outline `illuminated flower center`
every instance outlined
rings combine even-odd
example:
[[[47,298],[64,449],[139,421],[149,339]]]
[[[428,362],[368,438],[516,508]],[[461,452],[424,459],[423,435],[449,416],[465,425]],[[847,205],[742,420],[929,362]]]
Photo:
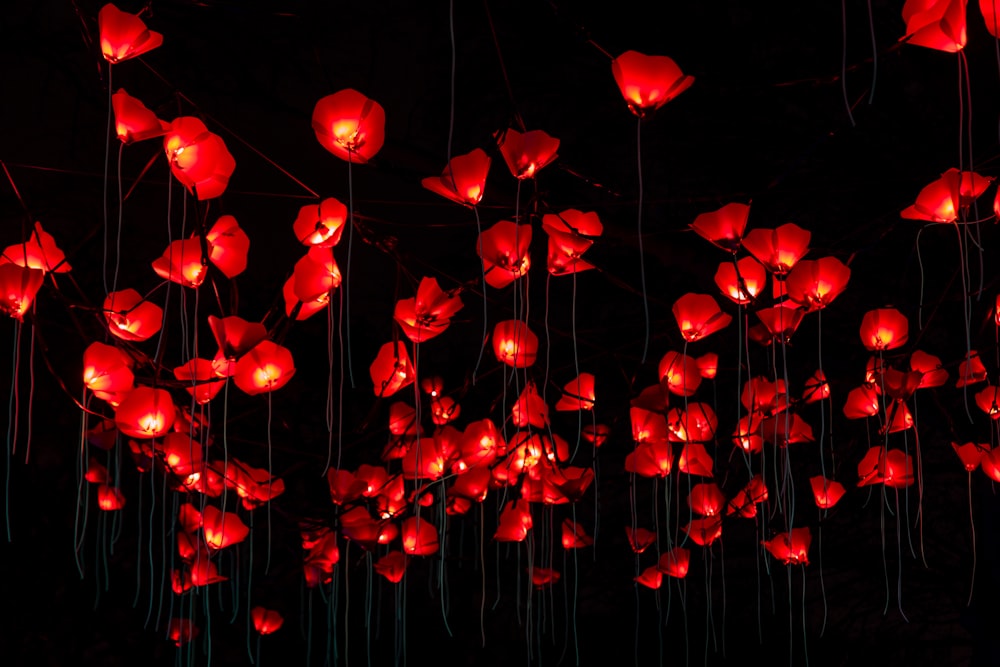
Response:
[[[365,133],[361,130],[359,119],[342,119],[333,123],[332,129],[332,133],[339,144],[349,151],[353,151],[358,149],[365,144],[366,137]]]
[[[640,108],[654,104],[662,97],[663,91],[656,88],[651,89],[644,92],[642,88],[634,83],[625,87],[625,96],[631,103]]]
[[[164,424],[164,417],[162,413],[148,413],[139,419],[139,427],[142,432],[153,434],[158,433],[162,431]]]
[[[28,303],[27,300],[22,300],[21,294],[9,293],[7,297],[7,303],[5,304],[3,309],[10,314],[16,316],[21,316],[26,312]]]
[[[282,369],[277,365],[273,363],[266,363],[254,370],[253,381],[257,387],[267,387],[279,380],[282,374]]]
[[[794,266],[798,259],[797,254],[790,251],[778,249],[775,254],[774,259],[775,265],[780,272],[786,272]]]
[[[875,349],[886,349],[892,343],[895,338],[895,332],[891,329],[884,327],[879,327],[871,337],[872,345]]]
[[[465,195],[465,199],[471,203],[477,203],[481,200],[483,193],[481,185],[477,184],[471,185],[466,189]]]
[[[88,388],[92,389],[96,386],[105,374],[99,374],[97,370],[94,366],[89,366],[84,369],[84,382]]]

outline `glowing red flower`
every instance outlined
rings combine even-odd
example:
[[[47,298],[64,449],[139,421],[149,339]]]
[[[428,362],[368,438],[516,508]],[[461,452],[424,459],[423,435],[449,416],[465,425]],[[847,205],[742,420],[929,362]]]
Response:
[[[98,27],[102,54],[107,61],[115,63],[141,55],[161,45],[163,38],[160,33],[149,30],[139,16],[119,10],[115,5],[110,3],[103,6],[98,15]]]
[[[888,350],[902,346],[908,340],[908,322],[905,316],[896,309],[888,308],[868,311],[863,318],[860,330],[861,339],[866,348],[871,351]]]
[[[284,386],[296,372],[294,361],[290,350],[265,339],[259,343],[236,363],[235,375],[233,377],[235,384],[246,393],[252,395],[274,391]]]
[[[703,516],[714,516],[720,514],[726,503],[726,499],[719,487],[713,482],[706,482],[694,485],[691,490],[688,496],[688,503],[692,510],[696,513]]]
[[[634,529],[629,526],[625,526],[626,534],[630,545],[635,553],[642,553],[651,545],[656,541],[656,533],[647,529],[639,527]]]
[[[318,204],[306,205],[300,208],[299,214],[293,224],[293,232],[300,243],[309,246],[333,247],[339,243],[348,215],[347,207],[336,198],[328,198],[323,200]]]
[[[207,273],[207,256],[203,264],[202,247],[199,239],[194,238],[183,240],[179,240],[171,242],[161,257],[152,262],[152,268],[161,278],[175,282],[186,287],[197,287],[201,285]]]
[[[967,43],[966,24],[966,8],[967,0],[906,0],[902,10],[902,18],[906,25],[906,34],[900,41],[946,52],[956,52],[962,50]]]
[[[943,367],[941,360],[937,357],[916,349],[911,355],[909,364],[912,371],[919,372],[921,376],[920,382],[918,388],[927,388],[941,386],[948,380],[948,373]]]
[[[668,439],[673,442],[707,442],[714,438],[715,431],[717,427],[717,418],[715,412],[708,404],[697,402],[691,402],[685,409],[679,408],[671,409],[667,415]]]
[[[829,509],[836,505],[845,493],[845,487],[840,483],[833,480],[829,480],[822,476],[815,476],[810,478],[810,482],[816,504],[820,509]]]
[[[998,9],[996,0],[979,0],[979,7],[984,19],[985,24],[989,33],[996,38],[1000,38],[1000,13],[996,10]]]
[[[202,515],[202,529],[204,533],[205,541],[210,548],[218,550],[243,541],[249,534],[249,528],[239,517],[235,512],[224,512],[211,505],[206,505]]]
[[[296,320],[304,320],[328,307],[333,291],[340,286],[342,278],[340,270],[334,258],[332,247],[313,246],[296,264],[292,274],[283,286],[283,297],[285,301],[286,313],[290,318],[297,309]]]
[[[480,234],[477,244],[477,252],[483,260],[486,282],[496,288],[505,287],[518,278],[526,274],[530,266],[529,248],[532,236],[532,225],[517,225],[508,221],[500,221]]]
[[[312,117],[312,125],[319,143],[330,152],[339,158],[353,163],[366,163],[382,148],[385,136],[385,113],[381,105],[353,89],[345,89],[320,99],[315,106]]]
[[[757,311],[756,314],[773,340],[777,341],[788,340],[794,334],[802,320],[805,311],[785,304],[780,304],[769,308]]]
[[[674,303],[672,311],[683,338],[689,342],[697,341],[727,326],[732,320],[731,316],[722,312],[714,298],[706,294],[687,293],[681,297]]]
[[[806,254],[811,236],[810,232],[799,227],[793,223],[787,223],[775,229],[755,229],[748,233],[743,242],[743,247],[774,274],[781,276],[786,275],[802,257]]]
[[[0,259],[0,265],[10,263],[23,267],[38,269],[44,272],[64,273],[71,270],[70,264],[66,261],[64,253],[56,244],[53,236],[44,231],[40,222],[36,221],[29,237],[23,242],[11,245],[5,248]]]
[[[404,576],[407,564],[407,559],[406,555],[399,551],[390,551],[376,561],[374,565],[375,571],[383,576],[391,583],[399,583]]]
[[[445,168],[441,176],[423,178],[422,183],[423,187],[433,192],[460,204],[471,206],[476,206],[481,200],[484,193],[486,179],[491,163],[490,157],[481,149],[477,148],[470,153],[453,157]]]
[[[170,123],[161,120],[139,100],[131,96],[123,89],[119,89],[112,97],[112,107],[114,112],[116,133],[119,139],[125,144],[131,143],[161,136],[170,128]]]
[[[643,571],[640,575],[636,576],[634,580],[638,583],[648,588],[655,590],[660,588],[662,584],[662,572],[655,566],[650,566]]]
[[[764,267],[752,257],[744,257],[735,263],[728,261],[720,263],[715,275],[715,282],[724,295],[737,304],[744,305],[751,303],[765,287],[767,275]]]
[[[522,499],[517,501],[509,501],[500,515],[497,529],[494,539],[498,541],[519,542],[525,539],[529,530],[534,526],[528,502]]]
[[[235,362],[267,337],[267,331],[263,324],[257,323],[251,323],[237,316],[219,318],[209,315],[208,320],[209,326],[219,347],[219,354],[221,358],[213,362],[216,374],[222,377],[229,377],[235,373]]]
[[[558,582],[561,576],[559,572],[554,569],[534,566],[530,568],[532,584],[539,589],[544,588]]]
[[[247,263],[247,256],[249,248],[249,239],[247,235],[240,227],[235,217],[231,215],[223,215],[215,223],[206,235],[209,255],[208,259],[228,278],[234,278],[245,270]]]
[[[750,205],[738,203],[730,203],[715,211],[699,214],[690,225],[691,229],[707,240],[720,248],[734,252],[740,247],[750,211]]]
[[[684,446],[681,452],[678,465],[680,471],[694,476],[712,477],[713,473],[714,462],[703,445],[698,443],[692,443]]]
[[[552,162],[556,158],[560,141],[541,130],[534,130],[522,133],[510,128],[501,134],[498,138],[499,148],[513,176],[519,180],[534,177],[538,171]]]
[[[186,391],[193,396],[198,404],[205,404],[212,400],[224,386],[224,381],[217,376],[212,361],[205,359],[195,358],[190,360],[185,364],[174,369],[174,375],[177,380],[188,384]]]
[[[271,634],[279,629],[282,625],[284,620],[282,615],[278,611],[270,610],[260,606],[256,606],[251,609],[251,616],[255,629],[259,634],[264,635]]]
[[[538,392],[534,380],[529,380],[511,409],[511,418],[514,425],[520,429],[530,425],[539,428],[547,428],[549,408]]]
[[[805,260],[798,262],[785,279],[785,287],[791,300],[811,311],[822,309],[828,305],[846,288],[850,275],[850,269],[835,257],[825,257],[818,260]]]
[[[115,413],[115,422],[122,434],[136,438],[153,438],[162,436],[170,429],[174,422],[176,411],[170,394],[166,390],[147,387],[137,387],[124,398]]]
[[[976,350],[969,350],[968,358],[959,363],[958,376],[955,386],[959,388],[972,384],[976,384],[987,380],[987,371],[979,355]]]
[[[441,290],[435,278],[425,277],[422,278],[415,297],[398,301],[395,307],[394,318],[411,341],[418,343],[426,341],[438,335],[447,329],[450,324],[450,320],[463,306],[457,289],[446,292]]]
[[[370,375],[373,382],[375,395],[379,397],[388,397],[414,381],[415,376],[405,344],[399,341],[384,343],[370,368]]]
[[[593,238],[603,234],[603,227],[596,213],[591,212],[585,213],[574,209],[570,209],[558,214],[547,214],[542,217],[543,229],[549,236],[547,259],[548,270],[553,275],[562,275],[581,272],[593,268],[592,264],[581,259],[582,254],[593,245]]]
[[[673,351],[668,351],[658,364],[658,372],[660,379],[660,386],[670,392],[680,396],[692,396],[700,385],[702,377],[696,360],[686,355]]]
[[[627,51],[612,61],[612,72],[616,82],[632,113],[641,118],[660,107],[680,94],[693,84],[695,77],[684,74],[673,60],[666,56],[650,56],[634,51]]]
[[[988,445],[981,445],[970,442],[960,445],[952,441],[952,447],[960,459],[964,468],[971,473],[979,466],[984,454],[988,453],[990,449]]]
[[[0,310],[14,318],[20,320],[30,307],[44,280],[44,272],[38,269],[23,267],[13,263],[0,264]]]
[[[671,472],[673,461],[673,455],[671,445],[666,440],[652,440],[637,443],[634,450],[626,456],[624,467],[626,471],[650,478],[657,477],[664,478]]]
[[[679,578],[685,578],[689,570],[690,554],[689,550],[679,546],[675,546],[667,552],[661,555],[656,566],[659,571],[672,577]]]
[[[113,345],[108,345],[98,342],[94,342],[85,349],[83,357],[83,380],[86,387],[92,391],[108,394],[125,393],[133,388],[134,376],[131,369],[133,359]]]
[[[878,414],[880,408],[879,397],[874,385],[865,384],[851,390],[848,394],[843,410],[845,416],[849,419],[859,419],[873,416]]]
[[[584,528],[578,523],[567,518],[563,520],[561,527],[561,544],[566,549],[571,549],[582,548],[593,544],[593,538],[587,534]]]
[[[975,402],[980,409],[994,420],[1000,419],[1000,391],[1000,387],[995,387],[990,385],[975,394]]]
[[[954,222],[960,217],[961,211],[971,205],[989,186],[994,178],[981,176],[973,172],[951,168],[938,179],[924,187],[918,195],[915,203],[903,210],[900,214],[902,218],[941,223]]]
[[[113,511],[123,509],[125,502],[125,498],[120,489],[106,484],[100,484],[97,489],[97,498],[99,508],[105,511]]]
[[[593,410],[595,401],[595,377],[589,373],[581,373],[576,379],[572,380],[563,387],[564,392],[555,406],[556,411]]]
[[[526,368],[534,364],[537,357],[538,341],[537,335],[530,330],[525,323],[519,320],[507,320],[498,323],[494,329],[493,338],[493,348],[496,356],[499,361],[515,368]]]
[[[235,161],[221,137],[209,131],[201,120],[194,117],[186,116],[174,119],[164,137],[164,149],[173,175],[191,192],[195,193],[199,200],[216,198],[223,194],[236,165]]]
[[[789,532],[777,534],[771,540],[765,541],[764,545],[773,557],[787,565],[809,565],[808,552],[811,541],[811,530],[807,527],[793,529]]]
[[[719,516],[710,516],[692,520],[682,528],[695,543],[701,546],[709,546],[722,535],[722,518]]]
[[[435,553],[438,549],[438,535],[436,527],[425,518],[409,517],[403,523],[401,528],[403,549],[406,554],[424,556]]]
[[[168,628],[168,636],[178,648],[191,641],[198,636],[200,629],[189,619],[171,618]]]

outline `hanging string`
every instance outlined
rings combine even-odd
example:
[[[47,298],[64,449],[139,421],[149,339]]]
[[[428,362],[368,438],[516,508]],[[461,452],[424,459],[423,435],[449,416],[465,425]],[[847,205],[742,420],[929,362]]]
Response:
[[[350,300],[350,280],[354,223],[353,202],[353,186],[352,167],[353,159],[348,159],[348,178],[349,200],[347,260],[342,282],[345,299],[347,362],[348,375],[352,389],[356,388],[353,371],[351,348],[351,334],[350,319],[351,315]],[[354,156],[350,153],[349,157]]]
[[[105,294],[109,293],[107,272],[108,258],[108,224],[109,220],[108,201],[108,178],[110,155],[112,120],[112,93],[113,89],[112,82],[113,65],[109,61],[108,68],[108,87],[107,110],[106,133],[102,195],[103,213],[103,264],[102,277]]]
[[[847,69],[847,29],[846,6],[846,0],[841,0],[842,40],[841,74],[840,78],[843,100],[850,124],[852,128],[856,126],[848,96],[846,81]]]
[[[639,253],[640,278],[643,303],[645,327],[644,341],[640,364],[644,364],[647,358],[650,336],[650,319],[648,298],[646,284],[643,240],[642,229],[643,187],[641,145],[641,118],[637,118],[636,150],[638,185],[637,218],[637,234]]]
[[[873,102],[876,85],[878,66],[878,51],[875,30],[875,25],[873,16],[871,0],[867,0],[867,4],[872,52],[872,64],[873,66],[868,103],[870,106]]]

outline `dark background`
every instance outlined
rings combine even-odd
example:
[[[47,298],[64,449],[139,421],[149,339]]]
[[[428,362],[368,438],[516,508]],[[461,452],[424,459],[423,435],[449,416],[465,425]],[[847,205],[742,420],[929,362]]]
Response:
[[[821,3],[674,3],[659,14],[628,0],[588,9],[568,2],[458,2],[454,8],[455,84],[452,155],[483,147],[494,159],[480,212],[485,226],[514,216],[518,189],[495,147],[494,134],[522,122],[560,138],[559,160],[521,188],[520,212],[595,210],[605,233],[588,254],[598,268],[576,279],[576,323],[572,324],[573,278],[544,279],[544,236],[536,217],[530,290],[532,327],[543,339],[545,303],[549,308],[551,399],[581,369],[597,375],[597,417],[613,434],[600,453],[599,507],[589,495],[575,511],[589,531],[599,516],[598,543],[565,563],[557,541],[552,556],[564,579],[527,607],[527,548],[491,544],[498,494],[485,505],[485,584],[477,564],[481,525],[476,512],[453,521],[442,597],[437,558],[411,562],[402,605],[376,576],[366,610],[367,558],[342,542],[336,603],[303,587],[297,521],[334,521],[322,473],[326,456],[327,327],[322,314],[284,331],[299,371],[270,402],[273,466],[289,488],[272,506],[268,573],[263,568],[267,530],[225,557],[238,585],[219,584],[183,601],[202,627],[202,636],[179,656],[165,636],[165,621],[180,603],[160,595],[171,496],[122,456],[122,486],[130,502],[116,519],[91,509],[83,545],[84,577],[73,562],[79,432],[80,354],[91,340],[103,340],[99,322],[82,306],[101,300],[108,72],[97,43],[97,2],[42,0],[5,7],[0,24],[0,156],[18,190],[0,187],[0,243],[14,244],[35,219],[56,237],[75,269],[39,294],[32,399],[29,406],[28,328],[21,339],[15,452],[7,465],[10,542],[3,541],[1,663],[25,665],[206,663],[223,664],[318,664],[331,655],[346,664],[387,664],[405,643],[409,663],[574,663],[573,614],[582,664],[776,661],[813,664],[997,664],[1000,658],[992,609],[999,589],[998,505],[990,480],[977,471],[969,481],[949,443],[991,441],[992,425],[953,385],[967,346],[955,227],[922,225],[898,216],[922,188],[951,166],[997,175],[998,55],[974,3],[969,7],[968,89],[961,99],[958,56],[897,43],[906,30],[896,3],[859,3]],[[251,321],[281,309],[280,286],[303,251],[289,232],[297,211],[313,197],[274,163],[322,195],[348,200],[348,166],[320,147],[310,126],[312,107],[325,94],[353,86],[386,108],[386,143],[376,159],[351,173],[358,224],[353,243],[350,326],[356,387],[344,393],[344,467],[379,462],[389,402],[373,397],[366,368],[392,334],[391,304],[413,294],[418,277],[432,274],[446,288],[465,285],[464,308],[446,333],[420,349],[421,372],[440,375],[463,406],[459,426],[488,416],[500,421],[512,398],[488,349],[477,385],[470,384],[482,324],[473,214],[420,188],[421,177],[439,174],[448,157],[451,50],[448,2],[206,2],[146,4],[146,24],[165,35],[163,47],[114,68],[112,89],[123,87],[164,118],[197,114],[226,141],[238,164],[225,195],[207,208],[173,187],[170,220],[177,239],[182,217],[235,215],[251,237],[250,266],[219,298]],[[726,519],[724,548],[694,549],[687,584],[667,582],[658,596],[631,581],[656,555],[633,559],[622,530],[630,521],[628,400],[656,380],[656,363],[666,351],[683,349],[669,307],[685,291],[715,293],[712,276],[725,255],[686,229],[695,216],[733,201],[751,202],[750,227],[774,227],[791,220],[813,232],[810,257],[837,256],[852,267],[851,286],[822,315],[823,360],[834,394],[826,461],[849,494],[822,522],[822,568],[819,562],[819,524],[806,481],[820,470],[817,443],[793,449],[799,521],[814,530],[809,568],[766,566],[759,529],[745,519]],[[924,482],[921,534],[915,487],[899,494],[855,487],[857,461],[878,437],[877,425],[845,421],[840,413],[846,392],[860,383],[867,355],[856,335],[863,312],[889,305],[910,317],[910,345],[942,357],[953,380],[916,398]],[[160,154],[157,139],[124,148],[120,162],[124,204],[122,283],[145,293],[159,282],[147,265],[167,246],[168,169]],[[653,336],[645,365],[636,226],[637,185],[636,126],[611,77],[609,57],[630,49],[671,56],[696,82],[641,126],[645,252]],[[995,332],[990,316],[997,285],[993,221],[975,231],[985,252],[972,256],[971,338],[996,382]],[[255,466],[266,466],[267,399],[233,391],[228,410],[231,453]],[[719,352],[721,374],[696,397],[717,404],[722,435],[736,426],[736,323],[688,352]],[[793,394],[818,365],[818,317],[810,314],[786,350]],[[286,626],[273,637],[246,640],[247,587],[254,602],[282,610]],[[721,436],[716,479],[730,496],[746,482],[745,465]],[[536,511],[536,558],[569,510]],[[491,323],[512,317],[512,288],[489,291]],[[653,526],[653,484],[638,480],[640,525]],[[112,142],[107,189],[111,216],[118,215],[117,142]],[[575,442],[576,415],[553,414],[555,431]],[[974,596],[967,606],[972,570],[970,511],[979,537]],[[218,313],[214,295],[202,289],[201,313]],[[890,436],[891,447],[914,446],[913,433]],[[765,349],[752,348],[756,370],[770,364]],[[820,433],[820,407],[800,413]],[[992,188],[969,218],[987,217]],[[481,647],[479,618],[484,591],[486,647]],[[180,364],[180,342],[174,338],[166,354]],[[1,362],[2,378],[12,378],[11,352]],[[15,326],[7,321],[3,340],[12,350]],[[31,460],[23,463],[30,421]],[[452,638],[441,619],[444,596]],[[178,315],[177,287],[167,312]],[[221,398],[212,407],[219,430]]]

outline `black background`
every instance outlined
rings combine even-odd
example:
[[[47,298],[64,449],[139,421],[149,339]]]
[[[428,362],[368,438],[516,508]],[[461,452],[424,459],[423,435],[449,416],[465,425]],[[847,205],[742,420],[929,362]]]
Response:
[[[406,583],[406,658],[413,664],[573,663],[572,600],[582,664],[665,663],[805,662],[805,644],[811,664],[996,664],[1000,658],[992,611],[998,590],[997,501],[988,478],[976,471],[971,488],[949,442],[990,442],[991,425],[973,404],[971,423],[953,377],[967,349],[955,227],[922,225],[898,216],[924,185],[952,166],[997,175],[998,59],[974,2],[969,9],[968,95],[961,99],[958,56],[897,43],[905,31],[898,2],[859,2],[828,3],[674,3],[656,12],[628,0],[588,9],[568,2],[456,2],[453,14],[456,57],[452,155],[483,147],[494,159],[480,212],[485,226],[514,216],[518,193],[492,137],[519,121],[560,138],[559,160],[521,187],[519,211],[596,210],[605,234],[588,254],[598,269],[577,277],[575,333],[572,328],[573,279],[554,277],[546,290],[543,235],[536,218],[530,291],[532,327],[544,340],[543,313],[548,298],[552,386],[560,387],[575,375],[573,338],[580,367],[597,375],[597,416],[614,434],[600,451],[600,532],[597,546],[562,566],[563,581],[534,601],[527,623],[526,550],[490,544],[496,496],[486,502],[485,584],[477,567],[478,516],[455,520],[446,565],[449,638],[442,617],[436,558],[413,562]],[[295,353],[298,376],[270,402],[273,466],[290,488],[272,507],[271,568],[263,574],[265,529],[254,532],[253,601],[282,610],[286,627],[259,643],[246,637],[246,560],[241,563],[239,610],[231,624],[233,586],[219,585],[194,603],[204,632],[189,652],[177,656],[163,629],[172,604],[157,593],[163,565],[160,478],[140,477],[125,456],[122,486],[130,501],[116,523],[90,515],[81,580],[73,553],[79,423],[80,354],[103,333],[89,312],[70,319],[66,305],[100,300],[109,72],[97,46],[97,3],[42,0],[3,9],[0,155],[20,193],[0,187],[0,242],[12,244],[38,219],[67,253],[79,291],[62,278],[38,296],[30,465],[23,465],[28,425],[28,335],[22,338],[17,449],[8,465],[10,542],[3,541],[3,664],[206,664],[209,634],[212,663],[320,664],[328,653],[327,604],[303,588],[297,520],[333,521],[322,471],[326,456],[326,326],[322,314],[290,328],[284,341]],[[238,165],[226,193],[208,207],[208,218],[233,213],[251,237],[250,269],[222,293],[247,320],[260,320],[280,299],[280,286],[303,251],[290,232],[297,210],[313,198],[274,163],[322,195],[348,200],[348,166],[322,149],[309,126],[313,105],[323,95],[352,86],[381,103],[387,116],[385,146],[373,161],[351,173],[358,223],[351,268],[351,356],[357,387],[344,395],[344,465],[379,462],[389,401],[375,401],[366,370],[380,345],[392,338],[391,304],[414,293],[415,279],[432,274],[446,287],[466,284],[465,307],[446,334],[420,347],[421,372],[440,375],[462,403],[461,425],[488,416],[499,419],[505,405],[500,369],[487,350],[478,384],[469,382],[482,324],[473,214],[420,188],[421,177],[439,174],[448,157],[451,50],[448,2],[206,2],[150,2],[143,18],[164,36],[163,47],[114,68],[112,85],[140,98],[162,118],[199,114],[224,138]],[[726,255],[686,229],[696,215],[733,201],[751,202],[750,227],[774,227],[791,220],[813,232],[810,257],[835,255],[852,266],[851,286],[822,315],[823,364],[832,381],[836,472],[849,494],[822,522],[823,564],[819,567],[818,520],[805,481],[819,470],[816,443],[795,448],[798,520],[814,530],[809,568],[765,567],[752,521],[727,519],[724,549],[693,550],[684,609],[675,581],[659,595],[633,586],[636,565],[621,528],[630,523],[628,400],[656,380],[656,360],[682,346],[669,307],[685,291],[714,293],[713,272]],[[924,473],[923,532],[918,531],[916,487],[898,495],[855,488],[856,466],[878,428],[841,418],[845,392],[860,383],[867,355],[856,334],[863,312],[889,305],[910,317],[911,344],[944,359],[953,381],[917,396]],[[611,77],[609,57],[630,49],[671,56],[696,82],[641,125],[645,253],[653,336],[645,365],[636,237],[637,185],[636,126]],[[147,265],[167,246],[168,171],[162,157],[136,181],[161,144],[155,140],[124,148],[121,164],[124,204],[122,283],[144,292],[159,282]],[[365,556],[341,545],[351,573],[338,590],[336,652],[344,664],[390,663],[399,626],[390,585],[374,583],[370,635],[365,634]],[[970,337],[997,381],[991,303],[998,289],[993,221],[979,227],[984,263],[970,259],[972,290]],[[230,444],[235,455],[258,467],[266,464],[267,398],[229,394]],[[736,425],[736,324],[688,351],[720,353],[721,376],[697,398],[717,402],[723,435]],[[787,348],[793,393],[818,365],[818,317],[810,314]],[[730,496],[745,482],[745,467],[720,437],[717,479]],[[207,210],[174,186],[170,207],[176,238],[184,205],[191,220]],[[490,290],[490,323],[511,317],[512,291]],[[652,526],[652,482],[639,479],[640,522]],[[979,538],[975,594],[967,607],[972,565],[970,506]],[[108,187],[111,216],[117,213],[116,142],[112,143]],[[556,431],[575,441],[576,416],[554,415]],[[117,528],[122,532],[104,570],[101,546]],[[576,508],[581,521],[593,528],[593,497]],[[216,312],[215,298],[203,289],[201,313]],[[484,590],[486,647],[480,646],[479,617]],[[819,434],[819,406],[801,412]],[[10,350],[15,325],[6,322],[3,337]],[[11,354],[4,354],[3,378],[12,378]],[[755,346],[752,359],[762,369],[766,351]],[[538,511],[534,540],[546,539]],[[986,196],[971,218],[989,214]]]

